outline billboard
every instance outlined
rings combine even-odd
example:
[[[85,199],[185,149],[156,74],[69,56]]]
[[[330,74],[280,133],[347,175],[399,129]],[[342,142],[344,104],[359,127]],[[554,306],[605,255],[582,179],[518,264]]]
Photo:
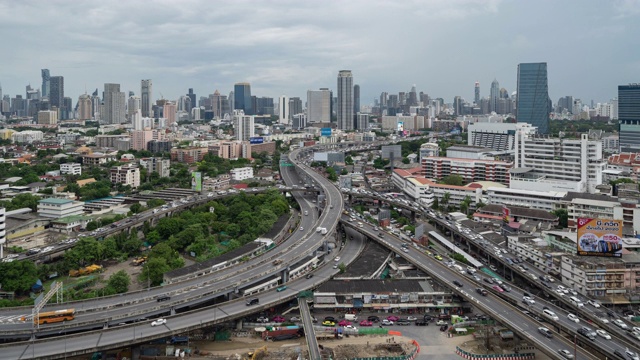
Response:
[[[191,186],[192,190],[197,191],[202,191],[202,173],[200,172],[192,172],[191,177]]]
[[[577,223],[577,254],[583,256],[617,257],[621,257],[622,243],[622,236],[623,220],[578,218]]]
[[[321,136],[327,137],[331,137],[332,133],[332,129],[330,128],[321,128]]]
[[[508,207],[504,206],[502,208],[502,214],[503,222],[506,223],[510,223],[511,221],[510,210]]]
[[[397,124],[397,131],[400,132],[404,132],[404,122],[398,121]]]
[[[381,147],[381,155],[383,159],[389,159],[391,158],[391,154],[393,154],[394,159],[398,159],[402,157],[401,145],[387,145]]]
[[[250,137],[250,144],[262,144],[264,142],[264,138],[262,137]]]

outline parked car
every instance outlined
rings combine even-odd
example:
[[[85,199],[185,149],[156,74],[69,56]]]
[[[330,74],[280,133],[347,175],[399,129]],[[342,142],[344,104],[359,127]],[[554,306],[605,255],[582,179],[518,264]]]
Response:
[[[346,320],[342,320],[338,322],[338,326],[343,327],[344,327],[348,326],[352,324],[350,321]]]
[[[395,322],[398,325],[409,325],[412,323],[407,319],[400,319]]]
[[[382,326],[383,325],[389,326],[394,324],[394,322],[390,320],[387,319],[383,319],[381,322]]]
[[[409,316],[408,315],[407,320],[412,321],[418,320],[417,319],[417,317],[413,316]]]
[[[278,323],[282,323],[286,321],[286,319],[282,316],[278,316],[280,315],[273,317],[272,321]]]
[[[386,318],[387,320],[395,322],[399,320],[399,317],[392,315],[390,316],[389,316]]]
[[[373,325],[373,322],[368,320],[361,320],[359,324],[364,327],[369,327]]]
[[[322,322],[322,325],[325,326],[335,326],[335,322],[334,321],[326,320]]]
[[[370,316],[366,319],[369,321],[374,322],[380,322],[380,318],[377,316]]]

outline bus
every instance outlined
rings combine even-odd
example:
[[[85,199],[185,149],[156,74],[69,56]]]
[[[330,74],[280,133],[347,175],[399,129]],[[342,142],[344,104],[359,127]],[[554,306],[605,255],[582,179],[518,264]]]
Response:
[[[41,312],[38,317],[33,317],[34,324],[39,324],[39,325],[59,322],[70,321],[74,319],[75,313],[75,309],[64,309],[60,310],[45,312]],[[20,319],[23,321],[26,319],[24,317]]]

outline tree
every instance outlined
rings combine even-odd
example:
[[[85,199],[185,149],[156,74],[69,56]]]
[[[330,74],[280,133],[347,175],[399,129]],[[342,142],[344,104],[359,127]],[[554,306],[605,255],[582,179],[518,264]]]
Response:
[[[108,281],[107,287],[111,289],[116,293],[123,293],[127,292],[130,284],[131,280],[128,274],[123,269],[111,275]]]
[[[99,224],[95,221],[91,221],[87,223],[86,228],[87,231],[92,231],[96,230],[99,226]]]
[[[2,284],[2,289],[6,291],[14,291],[20,293],[27,293],[38,279],[38,275],[36,267],[34,263],[30,261],[16,261],[12,262],[0,262],[0,284]]]
[[[409,164],[410,162],[410,161],[407,157],[403,157],[402,162],[404,164]]]
[[[467,215],[468,215],[468,211],[472,201],[470,197],[470,196],[467,195],[463,200],[460,205],[460,209]]]
[[[445,211],[448,211],[449,209],[449,204],[450,196],[451,196],[449,192],[445,192],[443,195],[441,202],[442,209]]]
[[[441,183],[449,185],[462,186],[464,181],[464,180],[461,176],[457,175],[449,175],[442,178]]]
[[[435,197],[434,201],[431,207],[432,209],[437,210],[439,209],[439,201],[437,197]]]
[[[340,273],[344,273],[346,270],[346,266],[342,261],[338,266],[338,270],[339,268]]]
[[[353,165],[354,163],[353,158],[350,156],[346,156],[345,159],[345,164],[348,165]]]
[[[171,269],[164,258],[158,257],[150,257],[145,263],[141,272],[138,278],[138,282],[145,283],[149,282],[151,286],[157,286],[163,283],[163,279],[164,273]]]
[[[328,167],[326,170],[328,175],[327,178],[331,181],[337,181],[338,178],[336,172],[332,167]]]
[[[135,203],[130,206],[130,211],[134,214],[139,213],[142,209],[143,208],[141,204],[137,203]]]
[[[551,213],[558,217],[558,222],[559,222],[558,226],[562,228],[567,228],[568,226],[568,213],[567,209],[558,209],[551,211]]]
[[[348,173],[347,169],[345,168],[344,167],[341,171],[341,175],[347,175]]]

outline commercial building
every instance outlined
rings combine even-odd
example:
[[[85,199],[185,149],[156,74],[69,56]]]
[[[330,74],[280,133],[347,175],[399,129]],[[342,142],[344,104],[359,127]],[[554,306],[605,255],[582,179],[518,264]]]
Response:
[[[628,253],[619,259],[609,258],[594,258],[565,255],[561,257],[561,274],[563,283],[585,296],[597,299],[604,303],[622,305],[630,303],[629,295],[637,295],[640,290],[640,279],[637,272],[640,267],[640,254]]]
[[[419,156],[420,162],[425,158],[430,157],[438,157],[439,155],[439,145],[435,143],[425,143],[421,145],[419,152]]]
[[[337,82],[337,128],[343,130],[354,130],[354,105],[353,82],[352,72],[349,70],[341,70],[338,75]]]
[[[38,200],[37,211],[38,215],[47,218],[59,218],[76,215],[83,215],[84,202],[67,199],[50,198],[46,199]]]
[[[170,151],[172,147],[172,141],[166,140],[152,140],[147,142],[147,150],[155,154],[156,153],[170,152]]]
[[[38,111],[37,117],[37,121],[39,125],[56,125],[58,122],[58,112],[56,111],[44,110],[42,111]]]
[[[131,133],[131,149],[136,150],[145,150],[149,142],[153,140],[153,130],[133,130]]]
[[[241,181],[246,179],[250,179],[254,177],[253,172],[253,168],[251,167],[244,167],[240,168],[230,169],[231,178],[232,180],[237,181]]]
[[[60,173],[63,175],[67,174],[72,175],[81,175],[82,171],[81,164],[79,163],[64,163],[60,165]]]
[[[175,161],[183,163],[191,164],[195,162],[202,161],[204,155],[208,152],[208,148],[204,147],[192,147],[188,148],[172,148],[170,151],[171,157],[171,161]]]
[[[116,148],[117,146],[118,140],[124,140],[128,142],[131,142],[129,135],[122,134],[120,135],[98,135],[94,137],[95,142],[97,147],[102,148]]]
[[[421,160],[422,175],[427,178],[439,180],[447,176],[454,175],[461,176],[467,183],[479,181],[494,181],[508,186],[510,177],[509,172],[514,164],[510,162],[491,160],[476,160],[460,158],[438,157],[428,157]]]
[[[153,87],[151,78],[146,80],[141,80],[141,112],[143,117],[152,117],[153,115],[152,108],[153,104],[152,93],[152,87]]]
[[[468,145],[489,148],[498,151],[514,151],[515,145],[515,136],[517,131],[521,131],[525,134],[531,135],[537,132],[537,128],[527,123],[501,123],[478,122],[469,124],[468,129]]]
[[[251,88],[249,83],[244,82],[242,83],[236,83],[234,86],[234,101],[233,110],[242,110],[244,114],[249,115],[254,115],[254,110],[252,107]]]
[[[166,120],[165,123],[165,127],[169,127],[176,122],[177,107],[175,103],[171,102],[166,102],[163,106],[163,116]]]
[[[620,152],[640,152],[640,83],[634,83],[632,84],[618,86],[618,108],[619,130]]]
[[[55,108],[59,109],[63,106],[64,90],[64,76],[51,76],[49,82],[50,86],[49,97],[49,103],[51,108]]]
[[[532,221],[540,223],[547,228],[557,225],[559,220],[557,216],[548,211],[516,206],[508,206],[511,220],[515,222]],[[476,216],[484,214],[492,216],[497,216],[502,218],[503,214],[503,205],[488,204],[478,209],[474,217],[481,218],[481,216]]]
[[[248,141],[254,136],[255,128],[254,121],[254,116],[247,115],[241,110],[234,110],[233,115],[233,124],[234,134],[236,139],[242,141]]]
[[[529,136],[517,131],[515,149],[515,164],[511,172],[510,187],[516,189],[542,191],[554,191],[596,192],[596,186],[602,184],[603,172],[607,163],[602,154],[602,142],[589,140],[587,134],[582,134],[580,139],[575,140],[571,139],[553,138],[538,136]]]
[[[78,104],[77,118],[80,120],[89,120],[93,117],[91,97],[87,94],[83,94],[79,96],[77,106]]]
[[[489,204],[503,205],[524,207],[548,211],[552,211],[557,208],[556,204],[567,194],[566,192],[523,190],[507,188],[489,187],[486,191]]]
[[[429,179],[417,176],[417,171],[409,171],[401,169],[394,169],[392,176],[392,183],[412,198],[416,199],[423,204],[433,203],[437,199],[440,204],[444,198],[448,196],[448,204],[457,207],[468,197],[471,199],[471,203],[474,204],[482,200],[482,187],[476,184],[472,184],[468,186],[459,186],[443,184],[439,184]]]
[[[401,132],[405,131],[411,131],[418,130],[426,128],[430,128],[430,122],[425,116],[417,115],[406,115],[398,114],[394,116],[383,116],[381,125],[383,130],[396,132],[397,131]]]
[[[140,159],[140,166],[148,170],[148,174],[155,172],[161,177],[170,177],[170,159],[165,159],[154,157],[150,158],[144,158]]]
[[[134,189],[140,186],[140,172],[139,168],[132,166],[118,166],[110,169],[110,177],[111,183],[116,184],[128,185]]]
[[[540,134],[548,134],[550,130],[549,117],[551,110],[551,102],[548,94],[547,63],[522,63],[518,65],[517,78],[516,118],[517,122],[525,122],[537,128]]]
[[[290,110],[289,99],[287,96],[283,95],[279,97],[278,107],[279,115],[279,123],[284,124],[289,124],[290,117],[289,108]]]
[[[307,122],[311,124],[316,123],[328,123],[331,121],[332,109],[331,105],[332,99],[332,92],[327,89],[322,89],[318,90],[307,90]],[[292,113],[292,117],[298,113]]]
[[[109,124],[121,124],[126,122],[126,110],[125,93],[120,91],[120,84],[104,83],[104,100],[103,113],[101,117],[102,123]]]
[[[50,73],[49,69],[41,69],[42,84],[41,89],[41,94],[42,98],[49,98],[50,90]]]

